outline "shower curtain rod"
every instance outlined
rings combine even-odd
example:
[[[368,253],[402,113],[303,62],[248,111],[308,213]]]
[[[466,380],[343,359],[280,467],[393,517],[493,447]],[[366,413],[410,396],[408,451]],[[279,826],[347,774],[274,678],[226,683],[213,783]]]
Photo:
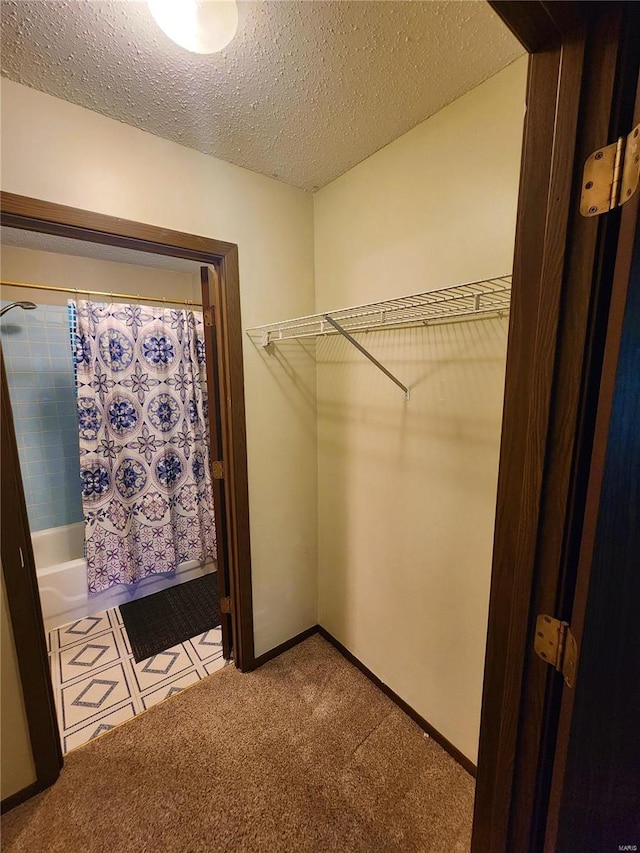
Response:
[[[187,306],[195,308],[202,308],[202,303],[191,300],[176,300],[158,296],[145,296],[114,292],[98,291],[49,285],[37,284],[5,280],[1,280],[0,285],[72,294],[79,296],[96,296],[123,299],[140,302],[154,302],[165,303],[171,305],[178,305]]]

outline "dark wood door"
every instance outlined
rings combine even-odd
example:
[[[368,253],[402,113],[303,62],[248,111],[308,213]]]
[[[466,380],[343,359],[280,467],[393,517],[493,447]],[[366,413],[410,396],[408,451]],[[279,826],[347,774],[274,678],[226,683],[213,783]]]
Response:
[[[583,534],[581,542],[571,628],[579,644],[580,654],[575,691],[564,689],[545,844],[547,852],[640,850],[640,568],[640,231],[638,227],[638,195],[623,208],[599,397]],[[634,123],[640,122],[640,90],[639,86]]]
[[[18,456],[13,417],[3,357],[0,347],[0,448],[1,458],[0,499],[2,510],[0,517],[0,545],[1,559],[14,638],[36,773],[36,783],[2,802],[3,811],[52,784],[58,777],[63,761],[54,701],[36,571]]]
[[[621,3],[497,2],[491,4],[531,52],[515,253],[502,439],[472,853],[539,853],[544,844],[556,747],[561,747],[558,726],[563,690],[562,676],[534,654],[536,616],[542,612],[571,622],[593,444],[596,406],[605,350],[605,338],[621,219],[619,211],[589,219],[579,214],[583,164],[589,155],[631,130],[638,63],[638,5]]]
[[[233,630],[231,608],[223,605],[230,601],[229,550],[231,542],[229,535],[229,502],[225,486],[224,467],[228,458],[228,440],[224,407],[228,398],[223,341],[224,337],[223,321],[220,300],[219,279],[214,269],[204,265],[201,269],[201,279],[205,335],[205,344],[209,409],[210,454],[217,543],[217,572],[221,611],[221,622],[224,658],[229,659],[233,648]]]
[[[640,236],[636,230],[634,257],[629,285],[602,480],[577,681],[569,736],[568,751],[561,797],[557,843],[553,849],[568,853],[589,850],[640,850]]]

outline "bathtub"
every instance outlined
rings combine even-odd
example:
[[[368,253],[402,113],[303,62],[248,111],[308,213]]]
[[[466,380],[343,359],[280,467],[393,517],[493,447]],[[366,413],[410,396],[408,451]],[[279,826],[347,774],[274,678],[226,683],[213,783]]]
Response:
[[[216,570],[215,560],[202,565],[199,561],[190,561],[179,565],[174,574],[159,574],[142,579],[134,586],[119,585],[94,595],[88,595],[86,576],[86,562],[83,557],[84,524],[81,522],[32,533],[32,540],[41,604],[46,632],[82,618],[158,591]]]

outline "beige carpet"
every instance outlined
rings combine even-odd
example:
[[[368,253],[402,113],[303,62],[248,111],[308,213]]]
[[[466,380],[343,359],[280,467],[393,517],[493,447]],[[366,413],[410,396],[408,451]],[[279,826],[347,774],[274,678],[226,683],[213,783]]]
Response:
[[[449,853],[469,850],[474,780],[342,656],[317,635],[254,672],[243,676],[231,666],[68,755],[60,779],[51,788],[5,815],[2,825],[2,851],[85,853],[191,853],[223,851],[297,851],[382,853],[386,851]]]

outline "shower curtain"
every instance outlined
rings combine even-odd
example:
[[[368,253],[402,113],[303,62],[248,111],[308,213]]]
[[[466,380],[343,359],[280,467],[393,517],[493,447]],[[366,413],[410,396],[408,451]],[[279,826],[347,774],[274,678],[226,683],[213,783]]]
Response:
[[[202,313],[123,304],[99,304],[81,300],[69,300],[69,317],[76,378],[82,498],[84,514],[88,589],[93,594],[117,584],[130,584],[155,573],[173,572],[180,563],[217,556],[209,457],[205,355]]]

